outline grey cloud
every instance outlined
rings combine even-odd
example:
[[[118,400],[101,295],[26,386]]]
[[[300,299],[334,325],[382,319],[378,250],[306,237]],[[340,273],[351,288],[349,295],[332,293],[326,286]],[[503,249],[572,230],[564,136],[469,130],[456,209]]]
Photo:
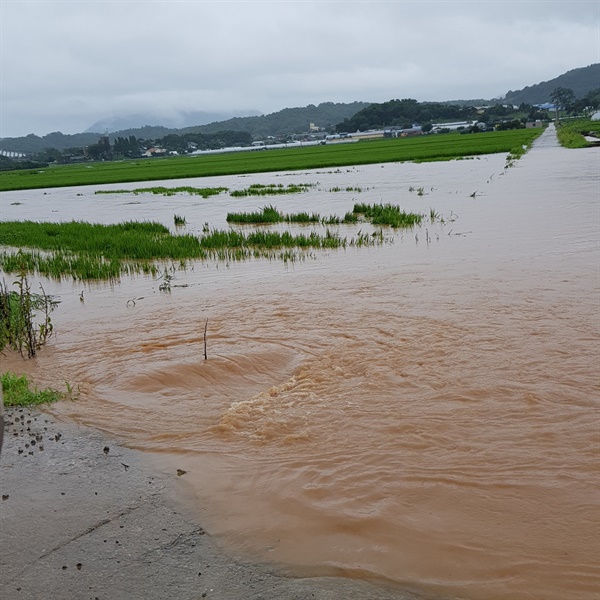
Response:
[[[437,100],[474,97],[491,97],[557,76],[567,70],[600,61],[598,42],[598,2],[507,1],[469,2],[385,1],[207,2],[147,1],[111,2],[88,0],[75,3],[47,0],[40,2],[3,2],[2,21],[0,136],[53,131],[75,132],[108,115],[151,108],[158,114],[171,114],[179,110],[259,110],[266,112],[330,100],[344,102],[358,100],[383,101],[399,97]]]

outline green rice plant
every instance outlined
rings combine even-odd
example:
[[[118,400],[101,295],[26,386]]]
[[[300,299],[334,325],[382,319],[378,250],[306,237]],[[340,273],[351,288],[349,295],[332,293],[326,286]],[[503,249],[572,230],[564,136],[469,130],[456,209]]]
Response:
[[[348,240],[330,227],[341,222],[335,215],[323,218],[316,214],[285,215],[287,222],[326,225],[325,235],[320,235],[315,231],[301,235],[264,230],[256,230],[247,233],[233,230],[210,230],[205,223],[202,236],[172,235],[166,227],[158,223],[146,222],[128,222],[115,225],[102,225],[83,222],[46,223],[24,222],[0,222],[0,245],[16,248],[25,248],[17,252],[9,250],[0,251],[0,268],[7,273],[33,273],[60,280],[68,276],[76,280],[118,280],[121,275],[147,274],[157,278],[163,268],[159,265],[166,260],[172,261],[171,270],[185,269],[188,260],[243,260],[254,257],[273,259],[280,255],[289,261],[289,255],[280,253],[288,249],[293,252],[314,249],[342,248],[348,246]],[[161,291],[169,291],[172,276],[165,270],[162,276]],[[348,213],[344,222],[353,223],[359,221],[359,213]],[[280,221],[285,219],[272,207],[265,207],[261,214],[276,212]],[[373,207],[361,211],[373,219],[376,215]],[[365,245],[365,241],[349,241],[354,245]]]
[[[102,256],[105,260],[138,259],[186,258],[195,256],[199,246],[198,239],[192,235],[172,235],[166,226],[156,222],[126,222],[110,225],[96,224],[80,221],[74,221],[58,223],[41,223],[30,221],[0,222],[0,246],[9,246],[19,248],[36,248],[41,250],[97,256]]]
[[[336,215],[328,215],[330,216],[321,218],[320,223],[324,225],[337,225],[342,223],[343,221],[341,218]]]
[[[175,214],[174,217],[174,225],[177,227],[185,226],[186,224],[186,217]]]
[[[43,404],[54,402],[62,399],[66,395],[51,388],[40,390],[34,386],[32,389],[32,384],[26,375],[17,375],[10,370],[0,375],[0,382],[2,386],[5,406],[27,406]]]
[[[495,153],[506,153],[516,146],[528,145],[543,132],[541,128],[489,132],[468,136],[455,133],[404,138],[363,141],[352,144],[333,144],[273,150],[266,152],[248,152],[226,153],[196,157],[178,157],[158,158],[147,161],[119,161],[89,164],[58,165],[44,170],[35,169],[29,170],[7,171],[0,173],[0,191],[24,189],[163,180],[264,172],[293,171],[394,162],[424,162],[436,160],[452,160],[466,156],[478,156]]]
[[[301,234],[295,235],[289,232],[281,232],[262,230],[253,231],[247,234],[232,230],[225,231],[221,230],[215,230],[200,239],[200,246],[214,255],[215,250],[257,248],[264,250],[271,250],[281,248],[338,248],[346,245],[346,240],[328,229],[323,237],[313,231],[309,235]]]
[[[203,251],[196,236],[190,235],[172,235],[163,224],[148,222],[128,222],[115,225],[90,224],[85,222],[42,223],[20,222],[0,222],[0,245],[18,248],[38,248],[17,253],[6,251],[0,252],[0,267],[7,273],[22,272],[39,274],[58,279],[68,276],[81,280],[100,279],[118,279],[121,273],[156,273],[156,266],[152,261],[169,259],[178,260],[200,257]]]
[[[265,224],[279,223],[283,220],[283,216],[278,212],[276,208],[271,205],[262,208],[260,212],[242,213],[228,213],[226,219],[228,223],[245,223],[256,224],[260,223]]]
[[[311,224],[320,223],[322,220],[319,215],[314,213],[310,214],[305,212],[300,213],[292,214],[285,215],[284,220],[289,223],[306,224]]]
[[[371,205],[365,204],[355,204],[353,210],[354,215],[361,215],[368,220],[374,225],[387,225],[396,228],[412,227],[421,224],[424,215],[417,213],[408,213],[402,210],[398,206],[389,204],[375,204]]]
[[[281,214],[273,205],[263,207],[259,212],[241,213],[228,213],[226,219],[228,223],[249,224],[273,224],[283,222],[301,224],[312,224],[319,223],[330,224],[339,223],[339,219],[335,216],[331,216],[325,219],[315,213],[310,214],[305,212],[290,214]]]

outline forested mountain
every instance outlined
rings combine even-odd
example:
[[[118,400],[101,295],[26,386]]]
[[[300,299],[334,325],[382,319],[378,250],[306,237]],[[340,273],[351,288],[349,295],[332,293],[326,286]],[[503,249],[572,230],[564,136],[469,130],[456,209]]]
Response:
[[[220,129],[238,131],[242,130],[251,133],[255,139],[270,136],[276,137],[282,135],[307,132],[309,123],[328,130],[341,120],[348,118],[370,104],[366,102],[355,102],[348,104],[327,102],[317,105],[311,105],[301,108],[287,108],[275,113],[263,116],[236,118],[225,121],[204,126],[198,129],[203,133],[212,133]]]
[[[54,132],[41,137],[33,134],[22,137],[0,139],[0,150],[28,154],[34,154],[48,148],[54,148],[61,151],[71,148],[81,148],[97,142],[99,137],[98,133],[83,133],[68,135],[58,132]]]
[[[336,128],[337,132],[352,132],[361,130],[376,129],[393,126],[404,128],[410,128],[413,123],[423,124],[438,121],[454,120],[459,121],[476,119],[477,110],[473,106],[451,105],[440,103],[421,103],[413,99],[404,99],[402,100],[391,100],[387,102],[372,104],[357,113],[353,116],[337,124]]]
[[[171,134],[182,136],[194,133],[212,134],[225,131],[246,132],[256,139],[271,136],[275,137],[288,134],[308,132],[310,123],[314,123],[317,127],[330,128],[336,123],[351,116],[370,104],[366,102],[340,103],[327,102],[300,108],[289,108],[267,115],[259,116],[239,117],[204,125],[177,129],[158,126],[147,126],[108,133],[111,144],[118,138],[128,138],[132,136],[142,140],[154,140],[161,139]],[[0,150],[29,154],[36,153],[48,148],[54,148],[61,151],[71,148],[81,148],[97,143],[100,133],[85,133],[69,135],[56,132],[41,137],[33,134],[24,137],[0,139]]]
[[[560,87],[572,90],[576,99],[582,98],[592,90],[600,88],[600,63],[596,63],[588,66],[571,70],[551,80],[539,83],[535,85],[529,86],[517,91],[508,91],[505,96],[504,102],[518,105],[522,103],[533,104],[539,104],[551,101],[551,94],[555,89]]]

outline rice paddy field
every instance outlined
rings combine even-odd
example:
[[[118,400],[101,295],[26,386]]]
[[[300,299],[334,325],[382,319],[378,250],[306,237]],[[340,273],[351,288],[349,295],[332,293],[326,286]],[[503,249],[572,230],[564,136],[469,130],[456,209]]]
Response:
[[[466,135],[456,133],[367,141],[349,144],[333,144],[210,155],[130,160],[126,161],[53,166],[42,169],[0,172],[0,191],[62,187],[84,185],[187,178],[335,167],[409,161],[421,162],[457,159],[462,157],[501,153],[521,153],[524,146],[529,146],[541,133],[542,129],[521,129]]]

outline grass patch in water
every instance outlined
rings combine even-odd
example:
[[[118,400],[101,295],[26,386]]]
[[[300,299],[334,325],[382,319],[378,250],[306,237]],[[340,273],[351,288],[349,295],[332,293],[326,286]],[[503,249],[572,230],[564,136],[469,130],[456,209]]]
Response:
[[[126,259],[141,260],[185,258],[196,255],[199,244],[197,237],[190,235],[172,235],[167,227],[159,223],[150,221],[140,222],[130,221],[119,224],[107,225],[76,221],[56,223],[45,223],[29,221],[0,222],[0,246],[7,246],[19,248],[34,248],[45,251],[52,251],[62,253],[74,253],[90,256],[102,256],[106,261]]]
[[[180,268],[185,268],[187,260],[195,259],[240,260],[251,258],[282,258],[287,261],[294,253],[314,249],[331,249],[383,243],[383,237],[360,235],[350,240],[327,228],[324,235],[316,233],[295,235],[289,232],[257,231],[246,233],[230,230],[205,230],[202,236],[184,235],[172,235],[166,227],[158,223],[146,222],[129,222],[116,225],[104,225],[73,221],[64,223],[40,223],[25,221],[21,222],[0,222],[0,245],[22,249],[18,252],[3,251],[0,255],[0,267],[7,273],[35,273],[55,279],[70,277],[76,280],[115,280],[124,274],[159,274],[160,268],[156,261],[179,261]]]
[[[594,135],[600,138],[600,125],[596,122],[591,121],[591,119],[579,119],[569,122],[564,122],[557,126],[557,136],[560,144],[565,148],[576,149],[590,146],[584,136],[587,135]]]
[[[353,210],[354,215],[363,217],[369,221],[374,225],[386,225],[395,228],[405,228],[420,225],[423,219],[423,215],[419,213],[408,213],[400,209],[400,206],[389,204],[355,204]]]
[[[302,212],[293,214],[286,214],[280,213],[273,205],[263,207],[260,211],[251,212],[233,213],[228,213],[226,219],[228,223],[247,224],[274,224],[283,222],[301,224],[338,224],[341,222],[339,218],[332,216],[325,218],[316,213],[310,214],[306,212]]]
[[[19,376],[10,371],[0,374],[0,381],[2,385],[4,401],[5,406],[27,406],[51,403],[62,399],[66,395],[51,388],[40,390],[32,384],[26,375]]]
[[[229,189],[224,187],[210,188],[197,188],[189,186],[183,186],[171,188],[156,186],[158,187],[140,188],[132,190],[126,190],[122,189],[116,190],[99,190],[95,191],[95,194],[136,194],[151,193],[156,195],[171,196],[181,193],[186,193],[190,195],[198,195],[207,198],[214,195],[217,195],[228,190]]]
[[[304,184],[289,184],[287,187],[282,184],[270,184],[266,185],[260,184],[255,184],[251,185],[247,188],[240,190],[234,190],[229,193],[233,197],[261,196],[272,195],[279,195],[306,192],[311,187],[315,187],[315,184]]]
[[[271,205],[263,207],[260,211],[250,212],[228,213],[226,219],[228,223],[260,224],[273,224],[283,222],[283,216],[276,208]]]
[[[332,215],[328,217],[323,217],[316,213],[309,214],[305,212],[293,214],[282,214],[272,205],[263,207],[261,211],[246,213],[228,213],[227,221],[231,223],[254,224],[273,224],[285,222],[289,223],[330,225],[339,224],[353,224],[358,222],[361,217],[375,225],[386,225],[396,228],[420,225],[425,215],[418,213],[407,213],[398,206],[389,204],[355,204],[352,212],[348,212],[343,218]],[[439,215],[430,209],[430,218],[433,222]]]

